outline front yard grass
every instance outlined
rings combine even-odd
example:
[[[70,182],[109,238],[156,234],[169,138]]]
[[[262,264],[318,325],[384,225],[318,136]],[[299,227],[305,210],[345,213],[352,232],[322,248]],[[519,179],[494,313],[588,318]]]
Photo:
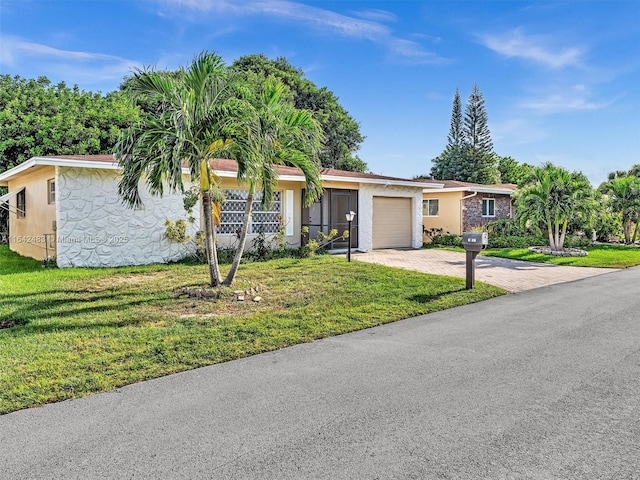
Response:
[[[598,245],[584,248],[589,254],[585,257],[564,257],[547,255],[535,253],[525,248],[515,248],[493,249],[486,250],[482,252],[483,255],[500,257],[528,261],[561,265],[585,267],[614,268],[625,268],[640,265],[640,248],[628,246],[616,245]]]
[[[465,290],[465,279],[430,275],[356,261],[349,263],[342,257],[324,256],[307,259],[285,259],[242,265],[234,290],[259,287],[260,302],[239,302],[231,290],[219,300],[195,299],[181,293],[184,287],[201,288],[208,278],[206,267],[182,264],[103,269],[45,269],[26,263],[26,271],[19,273],[15,263],[23,261],[0,245],[0,327],[15,326],[0,329],[0,414],[113,389],[127,384],[343,333],[487,299],[505,293],[502,289],[477,282],[475,290]]]

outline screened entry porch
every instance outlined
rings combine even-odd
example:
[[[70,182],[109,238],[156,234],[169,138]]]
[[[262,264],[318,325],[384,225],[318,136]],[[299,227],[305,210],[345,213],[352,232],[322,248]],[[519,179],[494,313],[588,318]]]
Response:
[[[323,191],[322,197],[308,207],[303,207],[302,216],[302,227],[309,227],[309,235],[302,238],[302,243],[305,244],[309,238],[316,239],[319,232],[327,234],[333,229],[337,230],[339,235],[350,228],[345,216],[347,212],[352,211],[357,214],[351,224],[349,238],[345,240],[339,238],[331,242],[327,249],[354,249],[358,247],[358,190],[328,188]]]

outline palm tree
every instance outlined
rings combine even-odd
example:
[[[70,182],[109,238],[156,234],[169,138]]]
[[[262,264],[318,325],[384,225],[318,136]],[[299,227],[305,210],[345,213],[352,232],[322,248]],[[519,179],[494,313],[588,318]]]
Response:
[[[635,242],[637,231],[638,220],[640,216],[640,179],[635,176],[627,175],[629,176],[615,176],[608,181],[602,184],[599,188],[601,192],[608,196],[612,210],[621,215],[625,241],[628,244]],[[632,237],[631,233],[634,222],[636,226]]]
[[[243,131],[234,141],[235,146],[240,149],[237,155],[238,167],[238,181],[246,183],[248,187],[248,192],[239,241],[231,268],[223,284],[232,285],[244,251],[256,191],[260,190],[262,194],[261,203],[263,207],[269,206],[273,201],[278,176],[276,166],[285,164],[299,168],[305,177],[305,205],[311,204],[321,193],[322,189],[319,168],[318,154],[322,145],[322,129],[309,111],[295,108],[284,96],[286,87],[278,80],[269,77],[253,102],[253,114],[248,120]]]
[[[575,172],[571,173],[564,169],[548,163],[534,170],[534,179],[530,184],[522,188],[517,195],[516,202],[517,216],[522,224],[540,231],[540,225],[544,226],[548,234],[551,251],[562,251],[569,223],[581,217],[586,218],[593,207],[592,197],[593,189],[584,175]]]
[[[140,206],[139,181],[144,180],[152,194],[162,195],[165,189],[184,192],[182,169],[185,165],[190,171],[192,180],[200,182],[200,198],[204,219],[205,243],[211,286],[218,286],[221,282],[215,243],[215,229],[213,217],[214,204],[220,200],[208,161],[213,157],[231,157],[233,153],[230,148],[236,120],[243,115],[245,104],[234,96],[235,79],[229,73],[221,58],[216,54],[204,52],[195,57],[188,69],[181,68],[177,75],[151,69],[137,70],[127,84],[131,94],[153,99],[158,108],[143,115],[139,123],[123,133],[115,148],[115,155],[124,171],[118,187],[119,193],[125,202],[134,207]]]

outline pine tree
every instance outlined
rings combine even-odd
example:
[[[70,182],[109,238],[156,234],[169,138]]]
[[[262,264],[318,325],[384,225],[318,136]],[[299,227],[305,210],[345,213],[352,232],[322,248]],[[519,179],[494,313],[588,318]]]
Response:
[[[448,137],[448,141],[447,150],[452,150],[461,149],[465,144],[465,134],[463,128],[463,122],[461,101],[458,88],[456,88],[456,92],[454,97],[450,129]]]
[[[497,158],[494,153],[488,125],[488,119],[482,94],[476,83],[467,101],[464,120],[464,135],[466,143],[464,165],[459,174],[459,180],[478,183],[496,183],[499,178],[497,167]]]
[[[472,92],[469,97],[466,108],[464,122],[464,131],[467,144],[473,151],[481,154],[492,153],[493,147],[487,122],[487,116],[483,96],[476,83],[473,88]]]
[[[478,183],[497,183],[500,179],[498,168],[498,157],[494,154],[483,97],[477,85],[475,85],[469,97],[463,119],[460,97],[458,88],[454,97],[450,129],[446,148],[439,156],[432,160],[433,165],[430,173],[434,179],[443,180],[451,179],[455,180]]]
[[[454,97],[452,111],[450,130],[447,138],[448,142],[446,148],[439,156],[432,160],[433,165],[430,173],[433,178],[441,180],[451,179],[455,179],[460,169],[463,158],[463,153],[466,145],[465,134],[463,127],[463,122],[461,101],[458,88],[456,88],[456,92]]]

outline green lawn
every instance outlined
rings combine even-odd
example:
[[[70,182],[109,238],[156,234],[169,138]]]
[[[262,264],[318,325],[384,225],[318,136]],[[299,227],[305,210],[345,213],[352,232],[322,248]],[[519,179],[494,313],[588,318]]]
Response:
[[[0,322],[5,328],[0,329],[0,413],[81,396],[172,373],[280,348],[291,345],[482,300],[503,294],[504,290],[477,282],[474,290],[465,291],[465,279],[429,275],[355,261],[348,264],[343,257],[323,256],[308,259],[285,259],[242,265],[235,290],[258,286],[262,302],[238,302],[231,290],[218,300],[190,298],[180,293],[184,287],[199,288],[207,278],[207,267],[178,264],[106,269],[42,269],[39,263],[21,259],[0,245]]]
[[[38,271],[42,269],[42,263],[36,260],[29,258],[20,256],[15,254],[9,250],[8,246],[4,245],[0,245],[0,275],[5,275],[15,273],[21,273],[33,271]]]
[[[493,256],[513,259],[562,265],[586,267],[615,268],[625,268],[633,266],[640,265],[640,248],[636,247],[617,245],[597,245],[599,246],[585,247],[589,255],[585,257],[565,257],[545,255],[532,252],[525,248],[516,248],[494,249],[487,250],[481,253],[488,256]]]

